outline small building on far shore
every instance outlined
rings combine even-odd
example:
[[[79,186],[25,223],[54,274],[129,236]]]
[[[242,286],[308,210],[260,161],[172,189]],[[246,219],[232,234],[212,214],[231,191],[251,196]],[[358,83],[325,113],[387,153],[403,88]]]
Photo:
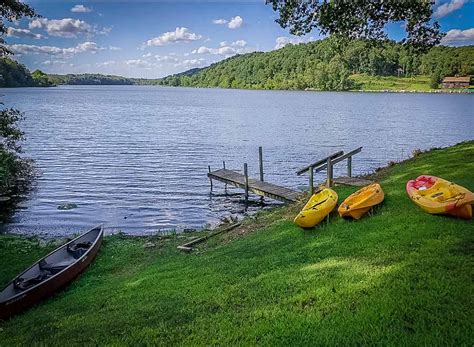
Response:
[[[446,77],[442,80],[442,84],[443,88],[469,88],[470,84],[471,77],[470,76],[464,77],[460,77],[454,76],[456,77]]]

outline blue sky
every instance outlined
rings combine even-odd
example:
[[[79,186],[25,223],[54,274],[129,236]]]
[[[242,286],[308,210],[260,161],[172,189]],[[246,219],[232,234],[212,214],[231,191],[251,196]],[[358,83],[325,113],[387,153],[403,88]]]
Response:
[[[26,65],[32,70],[37,69],[52,73],[95,73],[114,74],[132,77],[156,78],[183,71],[195,67],[202,67],[236,54],[254,51],[268,51],[279,48],[288,43],[305,42],[321,38],[317,30],[304,37],[294,37],[274,22],[278,15],[263,1],[147,1],[143,2],[131,1],[37,1],[26,1],[43,17],[38,19],[23,19],[16,23],[10,23],[6,39],[15,54],[15,58]],[[474,0],[438,0],[434,6],[435,16],[441,24],[442,30],[448,33],[443,43],[454,46],[474,44]],[[401,24],[388,25],[387,30],[391,38],[398,39],[404,36]]]

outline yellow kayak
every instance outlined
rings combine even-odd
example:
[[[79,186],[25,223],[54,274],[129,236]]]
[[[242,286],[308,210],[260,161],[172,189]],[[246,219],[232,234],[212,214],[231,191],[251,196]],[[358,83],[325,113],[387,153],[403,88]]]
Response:
[[[474,194],[467,189],[461,186],[438,177],[433,176],[423,175],[414,180],[408,181],[406,187],[407,192],[413,202],[422,208],[427,212],[431,214],[448,214],[457,217],[467,219],[472,218],[472,205],[474,202]]]
[[[299,226],[303,228],[312,228],[320,222],[334,209],[336,205],[338,200],[338,196],[336,192],[329,188],[325,188],[312,195],[312,196],[303,208],[299,214],[295,217],[294,222]]]
[[[338,210],[340,217],[351,217],[358,220],[374,206],[380,203],[384,200],[384,193],[380,185],[375,183],[358,190],[345,199],[343,203],[339,206]]]

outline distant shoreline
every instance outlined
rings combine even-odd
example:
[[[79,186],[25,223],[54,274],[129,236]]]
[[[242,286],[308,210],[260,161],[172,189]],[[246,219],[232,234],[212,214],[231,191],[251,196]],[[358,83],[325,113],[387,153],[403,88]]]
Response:
[[[390,93],[431,94],[470,94],[474,93],[474,89],[442,89],[420,90],[407,90],[387,89],[385,90],[355,89],[339,91],[326,90],[322,90],[310,88],[302,89],[274,89],[252,88],[233,88],[211,87],[189,86],[173,86],[157,84],[92,84],[60,84],[48,86],[26,86],[4,87],[0,87],[0,89],[32,88],[49,88],[63,86],[142,86],[153,87],[182,88],[205,89],[215,89],[238,90],[270,91],[295,91],[318,92],[337,92],[346,93],[350,92],[365,93]]]

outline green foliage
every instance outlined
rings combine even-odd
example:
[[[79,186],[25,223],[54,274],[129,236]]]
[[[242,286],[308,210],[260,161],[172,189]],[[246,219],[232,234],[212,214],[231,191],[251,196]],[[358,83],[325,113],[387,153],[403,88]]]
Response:
[[[441,70],[437,69],[431,74],[430,79],[430,87],[434,89],[435,89],[439,88],[439,84],[442,80]]]
[[[18,110],[12,109],[2,109],[0,112],[0,137],[1,141],[0,146],[0,194],[4,194],[14,187],[17,179],[21,177],[23,178],[29,175],[31,169],[29,161],[24,160],[20,158],[21,146],[19,142],[23,139],[24,133],[18,128],[18,122],[22,119],[22,115]]]
[[[437,22],[431,20],[432,14],[432,1],[422,0],[403,1],[397,0],[373,1],[362,0],[340,1],[325,1],[303,0],[295,1],[267,0],[267,3],[271,3],[274,10],[279,12],[279,18],[275,21],[284,28],[290,27],[290,32],[295,35],[302,35],[308,33],[317,27],[321,33],[340,36],[353,39],[359,38],[378,39],[387,39],[387,34],[384,29],[387,23],[403,22],[407,36],[402,42],[413,48],[424,50],[439,43],[443,35]]]
[[[32,74],[25,65],[21,64],[14,60],[8,57],[0,58],[0,87],[48,87],[53,85],[46,74],[39,70],[35,70]]]
[[[308,231],[295,226],[291,220],[300,206],[290,206],[265,212],[245,221],[243,227],[199,245],[200,252],[183,255],[175,247],[188,239],[135,238],[116,235],[107,237],[97,259],[83,275],[65,290],[11,320],[0,324],[0,340],[4,346],[31,345],[207,345],[267,345],[271,346],[356,345],[472,345],[473,338],[472,292],[474,229],[472,221],[426,214],[410,200],[405,191],[405,181],[424,173],[438,175],[473,190],[474,141],[452,147],[420,154],[415,158],[382,170],[379,177],[385,193],[385,200],[376,212],[357,221],[345,220],[333,212],[329,222]],[[0,285],[5,284],[22,269],[52,248],[43,249],[31,242],[14,241],[11,236],[0,236]],[[346,198],[355,188],[338,188],[339,200]],[[151,240],[157,247],[143,248]],[[254,230],[247,235],[241,236],[244,231]]]
[[[474,46],[455,47],[451,47],[441,46],[432,48],[428,53],[422,56],[419,67],[419,71],[421,74],[430,75],[434,74],[443,77],[448,76],[452,76],[457,74],[462,75],[474,75]]]
[[[348,40],[338,37],[331,37],[326,39],[305,44],[288,45],[281,49],[264,53],[258,52],[235,56],[212,65],[206,68],[166,77],[159,81],[160,84],[172,86],[184,86],[261,89],[296,89],[339,90],[357,89],[359,84],[354,84],[351,75],[390,76],[413,77],[421,74],[430,75],[437,70],[441,70],[441,77],[456,74],[474,74],[474,46],[458,47],[435,47],[426,54],[417,53],[414,49],[391,41]]]
[[[53,84],[50,80],[47,74],[46,74],[40,70],[35,70],[31,75],[34,81],[35,86],[42,87],[46,87],[53,86]]]
[[[6,57],[0,59],[0,87],[27,87],[34,86],[35,83],[28,69],[22,64],[20,64],[14,60]]]
[[[18,123],[22,116],[18,110],[12,109],[2,109],[0,112],[0,194],[8,193],[16,184],[18,178],[24,178],[30,172],[31,166],[29,161],[20,158],[21,148],[19,141],[23,139],[23,133],[18,127]],[[16,0],[8,0],[0,2],[0,87],[21,86],[29,86],[34,84],[33,79],[26,67],[4,56],[11,53],[5,46],[3,36],[6,32],[5,21],[13,21],[21,19],[23,17],[32,17],[36,16],[34,10],[28,5]]]
[[[65,75],[49,74],[48,77],[51,82],[57,85],[128,85],[135,84],[133,79],[128,78],[124,77],[111,75],[93,74],[69,74]]]
[[[5,25],[5,21],[13,22],[22,18],[23,17],[35,17],[37,16],[33,9],[29,5],[17,0],[2,0],[0,4],[0,57],[7,54],[11,54],[10,50],[5,46],[5,41],[2,36],[6,33],[7,29]]]
[[[351,76],[351,80],[353,80],[355,85],[354,89],[366,91],[424,91],[428,91],[431,89],[429,84],[430,80],[429,76],[413,76],[407,77],[385,76],[373,76],[365,74],[356,74]]]

